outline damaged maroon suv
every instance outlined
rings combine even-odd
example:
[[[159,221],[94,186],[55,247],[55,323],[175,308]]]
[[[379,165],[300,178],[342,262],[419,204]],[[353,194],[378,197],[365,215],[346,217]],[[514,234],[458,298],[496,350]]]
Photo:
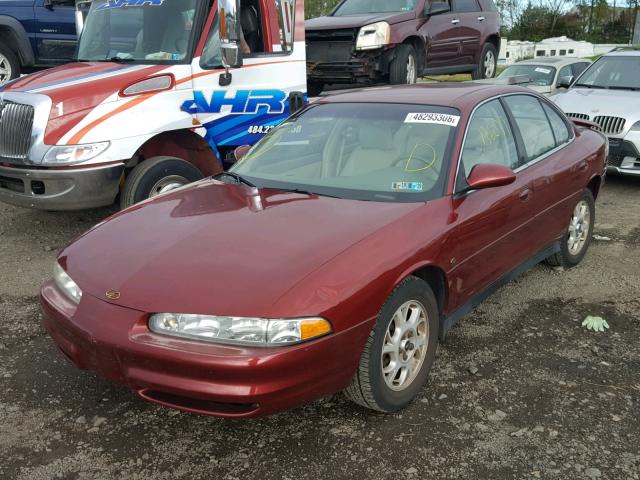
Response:
[[[371,84],[387,82],[393,84],[414,84],[419,76],[470,72],[474,79],[489,78],[495,76],[497,59],[500,46],[500,19],[493,0],[344,0],[327,16],[306,21],[308,88],[310,96],[318,95],[328,84]]]

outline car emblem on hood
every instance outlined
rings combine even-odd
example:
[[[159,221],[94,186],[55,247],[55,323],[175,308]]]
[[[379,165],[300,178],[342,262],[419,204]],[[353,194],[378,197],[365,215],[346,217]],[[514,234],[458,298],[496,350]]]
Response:
[[[115,290],[110,290],[105,293],[105,297],[110,300],[116,300],[120,299],[121,295],[121,294],[119,291]]]

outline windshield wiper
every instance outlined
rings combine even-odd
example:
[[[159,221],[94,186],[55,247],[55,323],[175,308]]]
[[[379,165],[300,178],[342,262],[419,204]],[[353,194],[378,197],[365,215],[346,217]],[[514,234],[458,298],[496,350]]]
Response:
[[[337,196],[333,195],[315,192],[308,190],[297,188],[290,188],[272,187],[276,190],[289,193],[294,193],[311,196],[320,196],[332,198],[342,198]]]
[[[88,61],[101,62],[105,62],[124,63],[128,63],[135,62],[135,58],[126,58],[115,56],[109,58],[99,59],[90,60]]]
[[[232,172],[223,172],[213,176],[212,178],[217,180],[224,177],[228,177],[236,180],[236,184],[243,184],[252,188],[257,188],[257,186],[240,175],[236,173]]]
[[[615,90],[628,90],[635,91],[640,90],[640,87],[626,86],[610,86],[607,88]]]
[[[595,85],[580,83],[576,84],[575,83],[574,87],[581,87],[597,89],[607,89],[610,87],[599,85]]]

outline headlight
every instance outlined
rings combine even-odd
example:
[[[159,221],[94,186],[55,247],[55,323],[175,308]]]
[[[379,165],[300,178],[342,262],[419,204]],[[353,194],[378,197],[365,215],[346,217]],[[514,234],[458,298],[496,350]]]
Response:
[[[386,22],[380,22],[362,27],[359,32],[356,45],[356,50],[362,50],[379,48],[385,45],[388,45],[390,41],[390,25]]]
[[[98,156],[104,152],[109,146],[111,142],[99,142],[97,143],[81,145],[59,146],[55,146],[49,149],[44,158],[44,163],[56,165],[57,164],[65,165],[85,162]]]
[[[640,131],[640,121],[634,123],[630,130],[631,131]]]
[[[60,265],[56,260],[54,267],[54,280],[59,289],[67,295],[71,300],[77,304],[80,303],[82,296],[82,291]]]
[[[333,329],[327,320],[320,318],[288,319],[269,319],[180,314],[161,313],[152,315],[149,322],[150,330],[157,333],[216,343],[231,343],[258,346],[281,346],[301,343],[330,333]]]

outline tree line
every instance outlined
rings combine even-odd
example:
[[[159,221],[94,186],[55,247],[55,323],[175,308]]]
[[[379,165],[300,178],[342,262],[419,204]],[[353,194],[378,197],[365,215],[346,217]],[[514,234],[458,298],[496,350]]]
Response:
[[[631,43],[634,33],[634,28],[640,0],[494,0],[503,20],[502,34],[509,39],[539,41],[546,38],[566,35],[575,40],[585,40],[594,43]],[[306,19],[328,14],[341,0],[305,0]]]

